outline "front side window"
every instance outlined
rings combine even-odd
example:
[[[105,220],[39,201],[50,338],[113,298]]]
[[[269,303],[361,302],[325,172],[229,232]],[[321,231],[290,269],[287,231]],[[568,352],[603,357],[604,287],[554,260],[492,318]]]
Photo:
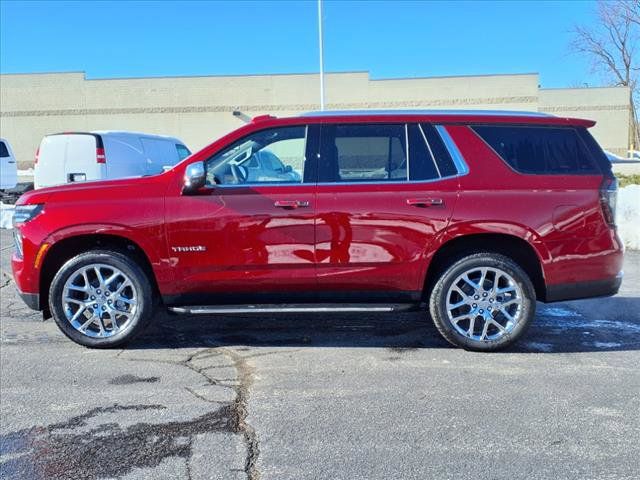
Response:
[[[406,132],[405,125],[372,125],[328,125],[322,127],[322,134],[319,164],[319,182],[347,182],[390,181],[407,180]]]
[[[8,157],[10,156],[7,148],[4,142],[0,142],[0,157],[5,158],[3,157]]]
[[[236,142],[211,158],[206,162],[207,184],[236,185],[262,183],[286,183],[293,184],[302,183],[304,176],[305,154],[307,130],[306,126],[295,126],[263,130],[250,135]]]
[[[599,170],[574,128],[568,127],[503,126],[499,125],[473,126],[472,129],[507,163],[516,171],[529,174],[599,174]]]

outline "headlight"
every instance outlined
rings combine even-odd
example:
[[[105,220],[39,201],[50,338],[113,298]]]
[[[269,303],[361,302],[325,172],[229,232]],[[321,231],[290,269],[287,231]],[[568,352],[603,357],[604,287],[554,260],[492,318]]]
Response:
[[[30,205],[19,205],[15,207],[13,218],[13,224],[14,228],[19,225],[27,222],[31,220],[43,211],[44,204],[32,204]]]

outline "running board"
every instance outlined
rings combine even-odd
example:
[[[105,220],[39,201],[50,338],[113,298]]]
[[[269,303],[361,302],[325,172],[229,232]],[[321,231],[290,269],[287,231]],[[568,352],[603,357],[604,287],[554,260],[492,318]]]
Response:
[[[182,314],[235,314],[258,313],[309,313],[340,312],[344,313],[353,312],[398,312],[409,311],[417,309],[418,305],[414,304],[294,304],[272,305],[264,304],[266,305],[232,305],[168,307],[171,312]]]

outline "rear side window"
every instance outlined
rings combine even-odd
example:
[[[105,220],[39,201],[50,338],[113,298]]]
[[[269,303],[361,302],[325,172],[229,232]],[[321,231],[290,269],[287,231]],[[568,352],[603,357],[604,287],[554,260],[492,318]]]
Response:
[[[406,138],[405,125],[328,125],[322,127],[322,139],[319,172],[319,182],[328,182],[390,181],[407,179]]]
[[[473,130],[507,163],[516,171],[529,174],[592,174],[600,172],[595,162],[574,128],[566,127],[546,127],[488,125],[484,126],[472,126]]]
[[[415,124],[410,124],[408,132],[409,136],[410,180],[415,181],[420,181],[438,179],[440,176],[438,169],[430,152],[429,147],[419,126]]]
[[[421,127],[429,146],[430,152],[438,166],[439,172],[441,177],[447,177],[455,175],[458,173],[450,154],[443,141],[433,125],[427,124],[422,124]]]
[[[4,142],[0,142],[0,157],[4,158],[5,157],[9,157],[9,153],[7,148]]]
[[[610,175],[612,171],[611,162],[606,155],[603,150],[586,128],[576,128],[578,134],[601,170],[603,172],[608,172]]]

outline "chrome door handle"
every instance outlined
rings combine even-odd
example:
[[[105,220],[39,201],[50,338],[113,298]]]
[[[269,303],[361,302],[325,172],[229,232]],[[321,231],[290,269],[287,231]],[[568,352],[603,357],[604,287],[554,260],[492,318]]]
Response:
[[[274,202],[274,206],[278,208],[291,209],[302,208],[309,207],[309,201],[304,201],[290,200],[292,201],[284,200],[279,200]]]
[[[444,205],[444,201],[440,198],[410,198],[406,200],[408,205],[412,206],[426,208],[424,207],[436,206],[440,206]]]

